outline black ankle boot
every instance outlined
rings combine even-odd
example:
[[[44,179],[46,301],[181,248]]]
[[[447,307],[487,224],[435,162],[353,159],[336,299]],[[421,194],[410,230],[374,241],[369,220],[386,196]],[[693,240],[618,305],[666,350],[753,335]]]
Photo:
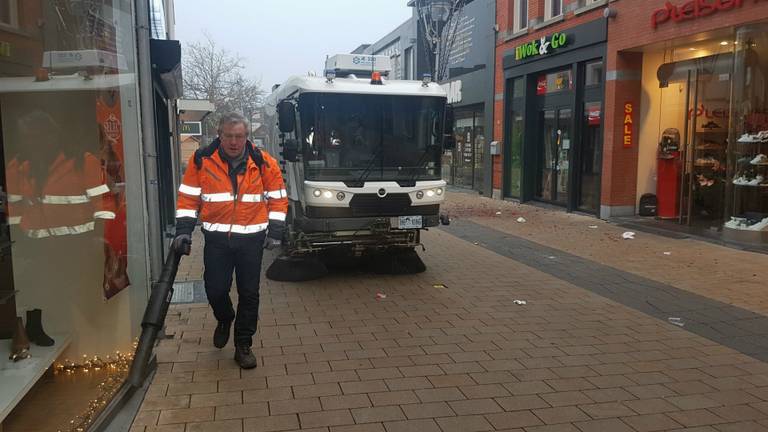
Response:
[[[42,327],[41,316],[42,312],[41,309],[35,309],[33,310],[27,311],[27,317],[26,326],[27,334],[30,340],[37,345],[46,347],[54,345],[55,341],[46,334]]]

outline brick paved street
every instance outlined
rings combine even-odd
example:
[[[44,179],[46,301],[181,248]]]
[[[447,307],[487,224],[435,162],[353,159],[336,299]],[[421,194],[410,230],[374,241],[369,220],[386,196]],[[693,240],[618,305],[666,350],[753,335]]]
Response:
[[[561,431],[768,431],[768,364],[758,360],[768,349],[764,340],[768,257],[689,239],[680,240],[639,233],[636,240],[621,240],[622,228],[588,217],[456,193],[449,197],[456,223],[424,234],[426,273],[413,276],[380,276],[352,272],[332,275],[320,281],[298,284],[263,282],[260,328],[256,345],[259,368],[242,372],[233,361],[231,347],[217,351],[210,341],[215,322],[206,304],[174,305],[167,320],[168,332],[176,335],[158,348],[160,366],[132,429],[137,432],[262,431],[388,432]],[[201,278],[200,241],[195,239],[195,257],[186,260],[179,273],[187,281]],[[686,326],[673,326],[666,319],[674,313]]]

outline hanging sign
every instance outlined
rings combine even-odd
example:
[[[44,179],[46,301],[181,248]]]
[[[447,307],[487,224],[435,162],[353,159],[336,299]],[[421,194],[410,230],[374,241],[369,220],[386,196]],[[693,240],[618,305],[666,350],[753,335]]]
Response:
[[[633,103],[629,102],[624,104],[624,118],[623,141],[623,148],[631,148],[633,145],[634,130],[633,109]]]
[[[564,33],[554,33],[553,35],[543,37],[539,40],[535,40],[519,46],[515,48],[515,59],[519,61],[525,59],[538,56],[544,56],[549,54],[568,45],[570,41],[569,37]]]
[[[180,135],[202,136],[202,122],[182,122],[181,126]]]

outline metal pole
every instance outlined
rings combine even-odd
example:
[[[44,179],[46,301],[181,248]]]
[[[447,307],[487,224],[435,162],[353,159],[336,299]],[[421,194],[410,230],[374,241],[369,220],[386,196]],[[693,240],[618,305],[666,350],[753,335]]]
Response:
[[[147,211],[147,237],[149,249],[150,271],[150,279],[156,282],[162,262],[162,233],[160,228],[157,153],[152,69],[150,53],[150,24],[149,0],[139,0],[135,2],[137,37],[137,57],[139,81],[140,115],[143,149],[143,157]]]

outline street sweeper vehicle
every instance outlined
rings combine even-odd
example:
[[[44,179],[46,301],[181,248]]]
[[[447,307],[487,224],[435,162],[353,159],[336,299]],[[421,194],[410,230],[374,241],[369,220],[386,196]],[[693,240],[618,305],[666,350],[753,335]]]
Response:
[[[293,77],[274,89],[267,101],[267,120],[276,124],[274,139],[269,140],[268,151],[280,158],[290,203],[282,252],[266,273],[269,278],[279,280],[303,280],[322,275],[329,261],[367,258],[376,267],[403,273],[415,273],[425,269],[415,250],[421,245],[421,231],[448,221],[439,209],[445,198],[446,184],[441,175],[441,161],[444,151],[454,146],[452,110],[447,106],[447,93],[427,75],[422,81],[390,80],[390,59],[385,56],[342,54],[327,59],[325,76]]]

